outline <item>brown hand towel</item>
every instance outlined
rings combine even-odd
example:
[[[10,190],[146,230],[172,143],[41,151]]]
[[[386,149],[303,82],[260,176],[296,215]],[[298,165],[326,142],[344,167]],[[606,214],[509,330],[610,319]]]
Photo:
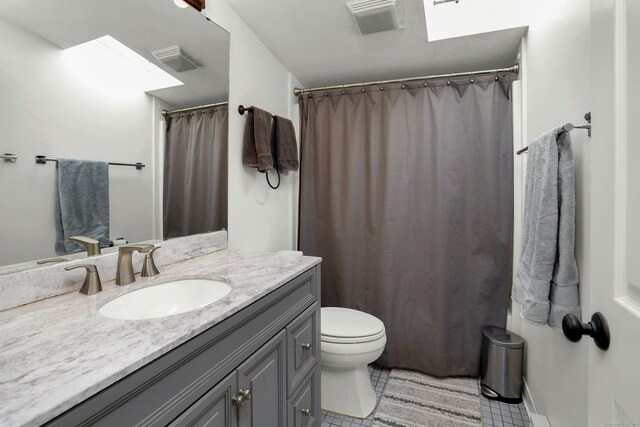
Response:
[[[286,173],[289,171],[297,171],[299,166],[297,145],[294,127],[290,120],[279,116],[274,117],[275,136],[276,140],[275,144],[277,164],[277,167],[280,172]]]
[[[272,115],[268,112],[253,106],[248,112],[248,116],[246,122],[244,135],[242,160],[244,165],[257,168],[261,172],[273,169],[274,165],[271,147],[271,137]]]

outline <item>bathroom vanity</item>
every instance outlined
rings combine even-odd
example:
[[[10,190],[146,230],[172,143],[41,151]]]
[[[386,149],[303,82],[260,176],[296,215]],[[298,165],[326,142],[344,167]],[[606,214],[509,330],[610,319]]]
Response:
[[[293,252],[267,253],[234,253],[224,250],[168,266],[159,276],[125,287],[107,286],[95,298],[73,293],[0,312],[3,351],[2,382],[9,385],[0,392],[4,407],[0,412],[0,424],[66,426],[75,425],[170,426],[314,426],[319,424],[320,404],[320,273],[319,260]],[[165,318],[135,321],[110,319],[98,314],[98,310],[106,302],[126,292],[174,279],[189,277],[215,277],[227,279],[232,288],[228,296],[202,309]],[[46,324],[45,315],[57,315],[59,334],[36,330]],[[35,325],[36,331],[22,342],[16,339],[29,327],[21,324],[40,317],[43,321]],[[32,366],[38,361],[49,366]],[[12,325],[14,337],[7,336]],[[49,324],[49,331],[56,329],[55,324]]]

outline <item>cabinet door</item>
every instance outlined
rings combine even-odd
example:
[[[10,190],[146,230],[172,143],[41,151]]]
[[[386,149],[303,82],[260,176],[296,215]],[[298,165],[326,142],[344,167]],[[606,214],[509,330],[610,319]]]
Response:
[[[278,335],[266,344],[246,361],[237,369],[238,389],[239,394],[249,390],[251,397],[238,407],[238,427],[281,427],[286,425],[286,382],[285,359],[285,332],[281,331]]]
[[[169,425],[172,427],[191,427],[195,426],[220,427],[237,427],[237,419],[236,408],[232,406],[232,398],[237,394],[236,379],[235,371],[219,383],[178,417]]]

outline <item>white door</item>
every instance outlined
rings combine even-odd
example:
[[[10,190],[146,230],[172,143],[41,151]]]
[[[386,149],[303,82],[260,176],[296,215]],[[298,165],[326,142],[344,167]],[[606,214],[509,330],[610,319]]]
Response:
[[[591,252],[589,273],[591,277],[591,293],[587,297],[592,312],[599,311],[607,318],[611,334],[611,343],[608,351],[602,351],[593,344],[589,346],[589,426],[640,426],[640,0],[591,0],[592,86],[592,100],[591,179],[590,203],[591,207]],[[579,74],[583,70],[571,70]]]

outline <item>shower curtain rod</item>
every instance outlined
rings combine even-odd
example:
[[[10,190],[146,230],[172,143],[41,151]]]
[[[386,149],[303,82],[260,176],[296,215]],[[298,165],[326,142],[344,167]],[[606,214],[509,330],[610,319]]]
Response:
[[[205,109],[213,108],[217,107],[228,106],[228,102],[221,102],[219,103],[209,104],[181,109],[173,110],[162,110],[162,114],[164,117],[175,114],[192,112],[195,111]]]
[[[470,72],[454,73],[399,79],[376,81],[320,87],[312,88],[294,88],[293,92],[295,96],[302,95],[306,93],[336,89],[343,89],[367,86],[376,85],[381,85],[395,83],[403,83],[415,81],[420,81],[450,78],[470,77],[497,74],[498,73],[513,73],[517,75],[519,72],[519,65],[517,63],[509,67],[488,70],[474,71]]]

